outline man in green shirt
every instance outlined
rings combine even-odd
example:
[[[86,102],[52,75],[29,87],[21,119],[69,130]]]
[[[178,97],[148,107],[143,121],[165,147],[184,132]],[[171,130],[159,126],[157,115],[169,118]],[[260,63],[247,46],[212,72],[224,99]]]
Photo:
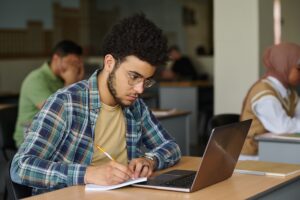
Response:
[[[59,89],[63,87],[74,83],[83,79],[84,73],[82,58],[82,48],[73,42],[71,41],[65,40],[58,43],[54,48],[51,55],[50,61],[46,62],[39,68],[29,73],[23,82],[20,93],[18,116],[14,135],[14,139],[18,148],[24,140],[24,131],[30,124],[35,115],[42,107],[44,102],[51,94],[55,92]]]

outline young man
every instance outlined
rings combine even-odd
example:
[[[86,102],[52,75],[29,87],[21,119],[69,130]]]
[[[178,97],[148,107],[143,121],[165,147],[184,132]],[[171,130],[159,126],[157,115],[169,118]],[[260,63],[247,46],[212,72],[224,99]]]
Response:
[[[84,75],[84,71],[82,59],[81,57],[82,53],[82,48],[73,42],[71,41],[65,40],[58,43],[54,48],[52,52],[51,57],[49,62],[45,62],[41,67],[31,72],[25,79],[22,84],[20,95],[18,115],[14,137],[15,142],[18,147],[20,146],[24,139],[24,133],[25,129],[29,126],[34,116],[41,108],[43,104],[49,96],[61,88],[76,82],[82,80]]]
[[[103,68],[98,70],[86,81],[82,81],[57,92],[49,98],[27,131],[27,137],[12,161],[11,172],[12,180],[19,183],[33,187],[34,193],[38,193],[68,186],[91,183],[102,185],[109,185],[121,183],[131,178],[150,176],[155,169],[162,169],[173,165],[179,161],[181,154],[178,146],[139,97],[145,88],[151,87],[154,82],[153,78],[156,67],[165,63],[167,56],[167,42],[160,29],[142,15],[135,15],[121,21],[119,24],[115,25],[104,41],[103,46],[104,64]],[[105,154],[98,150],[97,146],[103,149],[114,158],[110,160]],[[142,149],[148,149],[145,154]]]

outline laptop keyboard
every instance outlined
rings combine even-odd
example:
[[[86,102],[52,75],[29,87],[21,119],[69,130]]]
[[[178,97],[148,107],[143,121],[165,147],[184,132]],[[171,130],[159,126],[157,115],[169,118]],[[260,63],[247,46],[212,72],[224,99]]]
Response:
[[[173,180],[162,183],[161,186],[175,187],[188,188],[191,186],[194,180],[196,174],[194,173],[192,174],[191,174],[187,176]]]

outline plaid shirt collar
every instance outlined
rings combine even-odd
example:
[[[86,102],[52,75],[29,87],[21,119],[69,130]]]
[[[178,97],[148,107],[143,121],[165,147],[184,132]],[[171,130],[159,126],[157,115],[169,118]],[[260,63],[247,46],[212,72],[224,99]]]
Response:
[[[89,103],[90,101],[89,108],[91,110],[98,110],[101,106],[100,100],[100,96],[98,88],[98,76],[101,70],[99,69],[95,71],[89,79],[88,81],[89,93]]]

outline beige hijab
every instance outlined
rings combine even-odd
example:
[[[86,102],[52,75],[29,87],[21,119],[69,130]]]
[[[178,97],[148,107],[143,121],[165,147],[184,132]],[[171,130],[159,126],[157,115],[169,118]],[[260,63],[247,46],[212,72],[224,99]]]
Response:
[[[289,87],[288,81],[288,77],[291,69],[297,65],[300,60],[300,46],[292,43],[280,43],[282,44],[274,45],[266,49],[263,56],[263,62],[267,70],[264,76],[262,77],[271,76],[272,76],[276,78],[287,88]]]

